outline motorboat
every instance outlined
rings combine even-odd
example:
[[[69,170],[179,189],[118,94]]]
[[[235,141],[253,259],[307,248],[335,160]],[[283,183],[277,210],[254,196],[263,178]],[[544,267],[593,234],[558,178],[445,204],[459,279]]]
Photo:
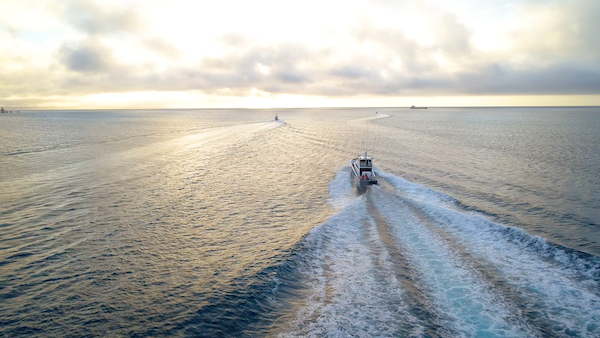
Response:
[[[418,107],[413,105],[409,108],[412,109],[428,109],[428,107]]]
[[[377,179],[373,170],[372,158],[366,152],[362,155],[360,155],[350,161],[351,169],[352,167],[352,173],[356,181],[359,188],[363,188],[368,185],[377,184]]]

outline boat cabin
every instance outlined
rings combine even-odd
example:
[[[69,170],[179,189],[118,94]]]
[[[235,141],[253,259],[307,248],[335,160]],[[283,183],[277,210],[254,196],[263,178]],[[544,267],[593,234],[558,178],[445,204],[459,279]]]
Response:
[[[364,186],[364,184],[377,184],[377,180],[374,173],[372,159],[365,153],[366,154],[360,155],[351,161],[351,165],[353,173],[359,185]]]
[[[361,169],[366,169],[371,170],[372,168],[372,161],[370,157],[366,156],[360,156],[359,159],[359,165]]]
[[[370,157],[365,154],[366,155],[361,155],[357,157],[358,161],[354,162],[359,165],[358,166],[358,176],[362,179],[370,179],[373,175],[372,170],[373,172],[373,166],[371,157]]]

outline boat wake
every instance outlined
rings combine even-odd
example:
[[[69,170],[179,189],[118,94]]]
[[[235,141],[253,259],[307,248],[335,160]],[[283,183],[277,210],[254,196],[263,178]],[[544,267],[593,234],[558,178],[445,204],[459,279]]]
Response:
[[[365,122],[367,121],[380,119],[387,118],[391,117],[393,115],[385,114],[376,114],[370,116],[356,119],[350,120],[349,119],[348,124],[353,125],[361,125]]]
[[[416,317],[411,314],[404,300],[403,291],[394,275],[392,264],[382,242],[376,235],[376,226],[374,220],[368,216],[364,195],[355,199],[324,224],[312,230],[305,240],[306,253],[305,260],[308,263],[300,268],[300,273],[309,292],[305,304],[298,313],[290,331],[283,336],[382,336],[399,335],[408,337],[421,335],[423,330]]]
[[[284,336],[399,336],[520,337],[552,336],[561,337],[597,337],[600,333],[600,260],[596,257],[559,247],[540,237],[530,235],[521,229],[508,227],[476,214],[470,214],[460,209],[454,198],[388,173],[377,172],[388,184],[370,187],[364,194],[357,194],[352,184],[349,168],[340,169],[329,187],[332,204],[337,211],[328,221],[312,230],[304,240],[303,264],[299,266],[302,282],[308,290],[306,298]]]

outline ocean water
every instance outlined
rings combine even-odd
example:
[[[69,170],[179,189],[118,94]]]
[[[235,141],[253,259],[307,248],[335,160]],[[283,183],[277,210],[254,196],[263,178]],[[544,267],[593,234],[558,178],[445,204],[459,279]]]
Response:
[[[271,337],[600,337],[600,108],[435,108],[421,111],[401,108],[339,108],[335,109],[29,111],[0,117],[0,336]],[[349,160],[367,147],[373,157],[381,184],[357,191],[350,175]]]

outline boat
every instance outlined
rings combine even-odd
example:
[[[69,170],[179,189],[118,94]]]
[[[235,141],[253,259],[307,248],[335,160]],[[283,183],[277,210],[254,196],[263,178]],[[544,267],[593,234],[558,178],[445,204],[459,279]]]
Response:
[[[278,116],[276,113],[274,120],[277,121],[279,120]]]
[[[412,109],[428,109],[428,107],[417,107],[413,105],[409,108]]]
[[[377,179],[373,170],[372,158],[366,152],[362,155],[360,155],[350,161],[353,176],[354,176],[356,181],[359,188],[363,188],[369,185],[377,184]]]

